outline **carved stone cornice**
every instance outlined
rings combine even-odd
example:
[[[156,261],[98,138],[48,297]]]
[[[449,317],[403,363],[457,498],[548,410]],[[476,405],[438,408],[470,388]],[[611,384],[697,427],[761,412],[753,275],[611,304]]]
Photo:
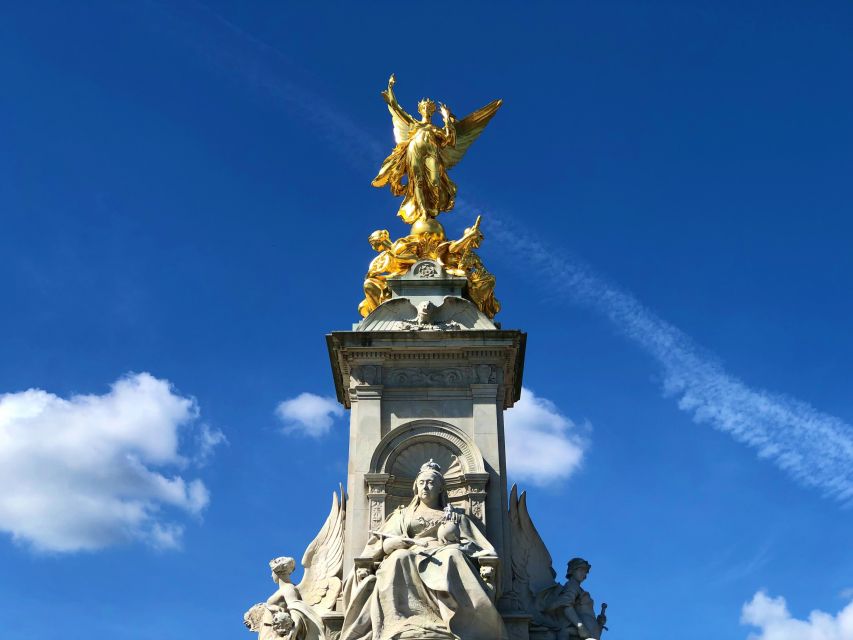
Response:
[[[505,409],[513,406],[520,396],[526,340],[526,333],[513,330],[460,331],[341,331],[326,335],[338,401],[349,409],[356,389],[390,387],[467,388],[471,395],[484,396],[485,391],[475,391],[475,386],[483,387],[493,385],[495,396]]]

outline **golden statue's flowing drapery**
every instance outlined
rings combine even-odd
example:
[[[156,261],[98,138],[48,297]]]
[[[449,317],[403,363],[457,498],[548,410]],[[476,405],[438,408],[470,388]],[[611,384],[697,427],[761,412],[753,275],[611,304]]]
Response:
[[[437,106],[432,100],[424,99],[417,105],[422,120],[415,119],[400,106],[393,92],[394,78],[392,74],[387,90],[381,93],[392,116],[396,146],[383,163],[372,184],[377,187],[389,186],[394,195],[404,197],[398,213],[409,225],[426,218],[435,218],[439,213],[451,210],[455,205],[456,187],[446,171],[459,162],[469,147],[480,134],[501,105],[502,100],[496,100],[458,121],[445,105],[440,105],[440,112],[444,120],[444,127],[438,127],[430,122]]]
[[[398,215],[410,225],[422,217],[435,217],[441,212],[451,210],[454,206],[457,187],[449,177],[440,156],[441,147],[455,144],[455,128],[451,122],[446,122],[443,130],[430,123],[419,122],[412,120],[408,138],[397,144],[384,162],[372,184],[378,187],[389,185],[393,195],[404,196]]]

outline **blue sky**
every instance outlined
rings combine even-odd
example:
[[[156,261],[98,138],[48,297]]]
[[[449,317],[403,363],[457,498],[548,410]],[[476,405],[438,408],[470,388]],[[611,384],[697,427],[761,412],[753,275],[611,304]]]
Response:
[[[853,470],[853,296],[853,83],[853,5],[826,3],[556,3],[441,5],[130,2],[24,3],[2,9],[0,67],[5,86],[0,104],[0,277],[4,290],[0,332],[0,636],[88,638],[245,638],[241,613],[271,592],[265,562],[279,554],[300,555],[326,516],[330,495],[346,472],[346,417],[321,402],[303,415],[279,406],[303,394],[333,395],[324,333],[352,326],[371,249],[365,239],[377,227],[404,235],[391,195],[368,184],[392,143],[390,120],[378,94],[394,71],[400,101],[411,110],[423,95],[442,101],[462,115],[500,96],[505,105],[453,174],[462,201],[441,220],[453,236],[483,213],[483,261],[497,277],[503,327],[527,330],[526,405],[507,414],[518,433],[540,433],[582,457],[553,458],[544,473],[510,460],[558,571],[576,554],[591,560],[590,593],[609,603],[610,637],[792,640],[823,624],[815,640],[853,638]]]

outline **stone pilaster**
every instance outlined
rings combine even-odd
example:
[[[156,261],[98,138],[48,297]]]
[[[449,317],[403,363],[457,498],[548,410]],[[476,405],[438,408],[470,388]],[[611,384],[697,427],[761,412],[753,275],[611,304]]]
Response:
[[[384,473],[366,473],[364,479],[367,486],[367,496],[369,503],[369,510],[370,514],[369,521],[371,530],[378,530],[381,526],[387,516],[386,511],[387,483],[391,478],[390,474]]]
[[[344,574],[352,565],[353,559],[359,555],[366,543],[371,519],[369,497],[364,480],[365,474],[370,473],[369,462],[373,452],[381,439],[381,417],[383,386],[363,384],[353,376],[353,385],[349,391],[351,399],[350,434],[347,491],[349,499],[347,504],[344,561]]]

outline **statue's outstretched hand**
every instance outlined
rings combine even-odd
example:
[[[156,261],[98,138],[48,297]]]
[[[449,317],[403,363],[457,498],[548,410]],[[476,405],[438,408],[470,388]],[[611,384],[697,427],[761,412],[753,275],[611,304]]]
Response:
[[[383,550],[387,555],[399,549],[407,549],[412,545],[412,541],[406,538],[399,536],[394,536],[383,539]]]
[[[388,82],[388,88],[380,93],[384,100],[387,104],[392,105],[394,101],[392,89],[395,83],[395,77],[392,73]]]
[[[378,95],[381,95],[383,100],[388,104],[394,104],[394,93],[393,91],[394,83],[398,81],[394,78],[394,74],[392,73],[390,78],[388,78],[388,88],[384,91],[380,91]]]

